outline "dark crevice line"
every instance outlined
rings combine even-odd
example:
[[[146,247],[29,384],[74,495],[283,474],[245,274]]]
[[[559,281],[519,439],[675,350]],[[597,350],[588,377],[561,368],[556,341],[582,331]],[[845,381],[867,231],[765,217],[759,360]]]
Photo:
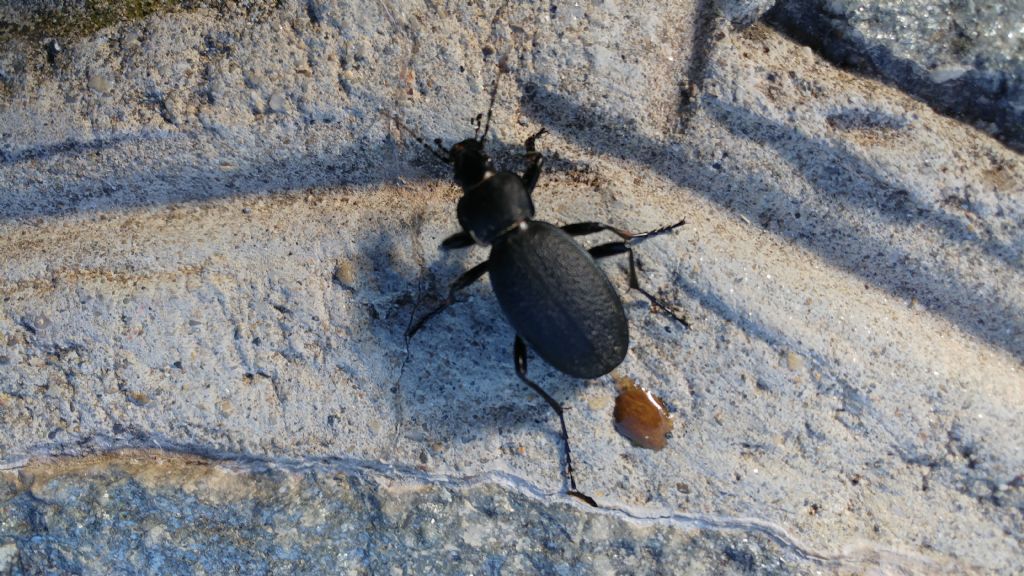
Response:
[[[544,490],[525,478],[501,471],[491,471],[465,476],[426,473],[413,466],[386,464],[377,461],[348,457],[308,457],[304,458],[272,457],[213,450],[207,447],[162,442],[160,449],[142,448],[107,438],[98,446],[82,454],[65,454],[35,450],[34,454],[19,461],[5,464],[0,460],[0,470],[15,471],[39,465],[60,465],[56,461],[102,456],[124,457],[137,463],[140,458],[151,457],[154,461],[161,458],[176,457],[185,459],[191,464],[228,466],[246,473],[257,474],[275,470],[293,474],[344,474],[356,477],[375,476],[397,482],[437,486],[454,491],[471,489],[491,484],[543,504],[567,504],[581,512],[610,516],[633,524],[666,526],[712,532],[740,532],[757,534],[765,537],[801,560],[829,567],[851,567],[871,565],[872,554],[862,558],[841,554],[835,555],[817,551],[771,522],[745,517],[678,512],[666,510],[647,509],[604,503],[601,508],[592,508],[561,492],[551,492]],[[879,556],[894,556],[910,565],[931,564],[929,560],[879,547],[872,550]]]

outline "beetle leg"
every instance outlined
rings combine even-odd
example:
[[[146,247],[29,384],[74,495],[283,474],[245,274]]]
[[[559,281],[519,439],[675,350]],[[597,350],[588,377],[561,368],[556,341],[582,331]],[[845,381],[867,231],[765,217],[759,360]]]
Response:
[[[458,249],[468,247],[474,244],[474,241],[468,232],[462,231],[448,237],[442,242],[441,247],[444,250]]]
[[[590,497],[578,491],[574,477],[571,454],[566,426],[563,413],[563,407],[548,393],[527,377],[527,350],[525,342],[517,334],[514,345],[514,358],[517,375],[522,381],[544,399],[547,403],[556,413],[560,419],[562,437],[566,456],[566,470],[570,486],[569,495],[576,497],[593,506],[598,507],[595,501]]]
[[[592,234],[607,230],[612,232],[619,236],[625,240],[632,238],[633,234],[627,231],[605,224],[597,222],[579,222],[581,223],[567,224],[560,228],[571,236],[579,236]]]
[[[540,152],[536,151],[535,143],[537,138],[548,132],[545,128],[541,128],[539,131],[529,137],[525,142],[527,167],[523,174],[522,179],[526,188],[527,194],[531,196],[534,189],[538,181],[543,165],[543,156]]]
[[[597,222],[584,222],[565,225],[561,227],[562,230],[573,236],[587,235],[603,231],[609,231],[617,235],[624,240],[634,243],[659,235],[666,233],[685,224],[685,219],[671,225],[640,233],[635,233],[606,224]]]
[[[626,239],[632,244],[663,234],[667,233],[677,228],[682,226],[686,223],[685,218],[675,223],[642,233],[634,233],[631,237]]]
[[[409,339],[424,326],[426,322],[444,310],[455,302],[455,297],[458,291],[468,286],[482,277],[487,271],[488,262],[486,261],[475,266],[460,276],[451,284],[447,297],[436,307],[410,326],[406,332],[406,338]]]
[[[591,248],[587,251],[595,259],[616,255],[624,253],[628,254],[629,272],[629,287],[641,293],[654,305],[665,312],[688,329],[691,327],[687,318],[678,316],[666,305],[660,301],[656,297],[640,286],[636,269],[635,256],[630,241],[622,241],[603,244]],[[659,233],[667,229],[660,229],[651,233]]]
[[[478,139],[480,131],[482,127],[482,123],[483,113],[480,113],[473,119],[473,123],[475,127],[474,139]]]

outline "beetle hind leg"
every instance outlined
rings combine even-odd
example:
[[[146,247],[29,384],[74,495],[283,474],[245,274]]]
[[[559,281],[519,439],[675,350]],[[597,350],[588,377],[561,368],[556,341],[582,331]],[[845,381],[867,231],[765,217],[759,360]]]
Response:
[[[566,458],[566,466],[564,470],[568,478],[570,489],[568,494],[581,500],[594,507],[598,507],[596,502],[590,497],[578,491],[574,476],[572,461],[567,429],[564,417],[564,410],[560,403],[527,376],[527,351],[525,342],[517,334],[514,345],[514,358],[517,375],[523,382],[544,399],[552,409],[558,415],[561,427],[561,432]]]

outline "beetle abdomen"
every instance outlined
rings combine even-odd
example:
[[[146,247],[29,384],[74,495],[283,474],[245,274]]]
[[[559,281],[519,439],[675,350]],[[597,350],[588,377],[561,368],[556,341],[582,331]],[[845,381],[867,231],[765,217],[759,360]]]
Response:
[[[628,349],[628,325],[619,294],[587,252],[562,230],[546,222],[528,221],[523,229],[512,231],[495,242],[490,255],[488,269],[493,289],[506,316],[517,333],[547,362],[560,371],[574,377],[594,378],[608,373],[622,362]]]

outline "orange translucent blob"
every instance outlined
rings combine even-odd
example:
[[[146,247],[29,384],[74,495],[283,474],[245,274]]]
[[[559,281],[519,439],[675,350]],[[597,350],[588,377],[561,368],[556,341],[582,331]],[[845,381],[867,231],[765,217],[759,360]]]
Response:
[[[662,400],[650,392],[636,385],[634,381],[628,377],[616,378],[619,390],[613,413],[616,429],[620,434],[639,447],[654,450],[660,450],[667,445],[667,435],[673,430],[673,420]]]

